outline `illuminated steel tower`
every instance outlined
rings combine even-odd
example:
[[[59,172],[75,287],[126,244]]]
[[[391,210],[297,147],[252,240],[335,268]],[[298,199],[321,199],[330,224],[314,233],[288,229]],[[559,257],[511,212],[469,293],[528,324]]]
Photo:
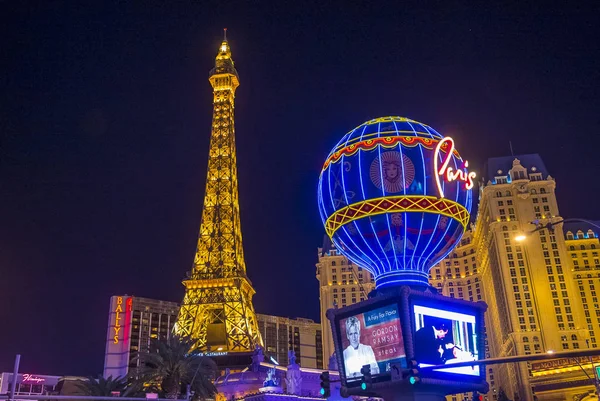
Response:
[[[209,80],[213,88],[213,114],[206,187],[200,231],[193,269],[183,282],[186,291],[175,329],[176,334],[197,339],[196,345],[200,347],[210,346],[213,351],[248,351],[262,343],[251,298],[255,292],[247,276],[243,253],[239,206],[234,126],[234,94],[239,84],[238,75],[231,57],[231,51],[225,35],[216,58],[215,67],[210,71]]]

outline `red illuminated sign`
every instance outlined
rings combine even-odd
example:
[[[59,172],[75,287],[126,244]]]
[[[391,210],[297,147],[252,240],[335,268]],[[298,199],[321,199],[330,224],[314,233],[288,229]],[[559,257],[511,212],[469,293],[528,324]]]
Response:
[[[463,169],[458,169],[454,171],[453,167],[448,166],[455,148],[453,139],[449,137],[445,137],[437,144],[434,155],[434,167],[437,187],[441,198],[444,198],[444,194],[440,176],[443,177],[446,182],[450,182],[458,180],[464,182],[467,190],[473,188],[474,183],[473,181],[476,176],[476,172],[470,172],[467,170],[468,166],[468,161],[464,162]],[[442,155],[442,163],[440,166],[438,161],[443,145],[448,143],[445,155]]]

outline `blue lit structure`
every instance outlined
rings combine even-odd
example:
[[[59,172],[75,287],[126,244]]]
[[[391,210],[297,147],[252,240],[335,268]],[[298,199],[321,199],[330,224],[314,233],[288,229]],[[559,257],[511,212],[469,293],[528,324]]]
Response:
[[[327,233],[338,249],[354,263],[368,270],[374,275],[377,289],[399,285],[428,285],[428,270],[448,254],[460,240],[469,223],[474,173],[468,171],[468,162],[463,160],[455,149],[453,140],[443,136],[431,127],[403,117],[384,117],[368,121],[344,135],[328,156],[319,179],[318,194],[318,206]]]

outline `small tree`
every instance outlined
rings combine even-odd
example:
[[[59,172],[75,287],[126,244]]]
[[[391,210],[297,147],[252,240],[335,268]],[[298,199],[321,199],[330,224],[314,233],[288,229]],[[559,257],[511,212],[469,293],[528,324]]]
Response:
[[[189,387],[194,393],[194,400],[204,400],[208,398],[212,398],[217,394],[217,390],[213,383],[218,369],[216,363],[208,357],[200,356],[194,346],[194,340],[174,336],[167,340],[155,340],[151,342],[149,352],[140,352],[134,359],[140,366],[133,374],[139,383],[146,385],[154,383],[158,385],[165,398],[176,399]]]
[[[97,379],[91,376],[87,378],[87,380],[76,383],[76,387],[86,396],[99,396],[108,397],[112,396],[114,392],[118,392],[122,396],[128,396],[135,391],[135,386],[129,384],[126,377],[118,377],[114,378],[110,375],[107,379],[99,375]]]

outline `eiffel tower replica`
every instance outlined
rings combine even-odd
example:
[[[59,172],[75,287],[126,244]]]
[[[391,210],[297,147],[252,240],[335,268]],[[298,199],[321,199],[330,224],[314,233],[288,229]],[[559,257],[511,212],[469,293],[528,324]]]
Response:
[[[178,336],[188,336],[196,341],[195,346],[202,350],[229,352],[252,351],[256,345],[262,344],[252,300],[255,291],[247,276],[243,252],[240,219],[234,124],[234,93],[239,84],[239,78],[233,62],[225,31],[224,37],[216,57],[215,67],[210,71],[209,80],[213,88],[213,114],[206,185],[201,225],[193,268],[183,283],[186,290],[174,331]]]

